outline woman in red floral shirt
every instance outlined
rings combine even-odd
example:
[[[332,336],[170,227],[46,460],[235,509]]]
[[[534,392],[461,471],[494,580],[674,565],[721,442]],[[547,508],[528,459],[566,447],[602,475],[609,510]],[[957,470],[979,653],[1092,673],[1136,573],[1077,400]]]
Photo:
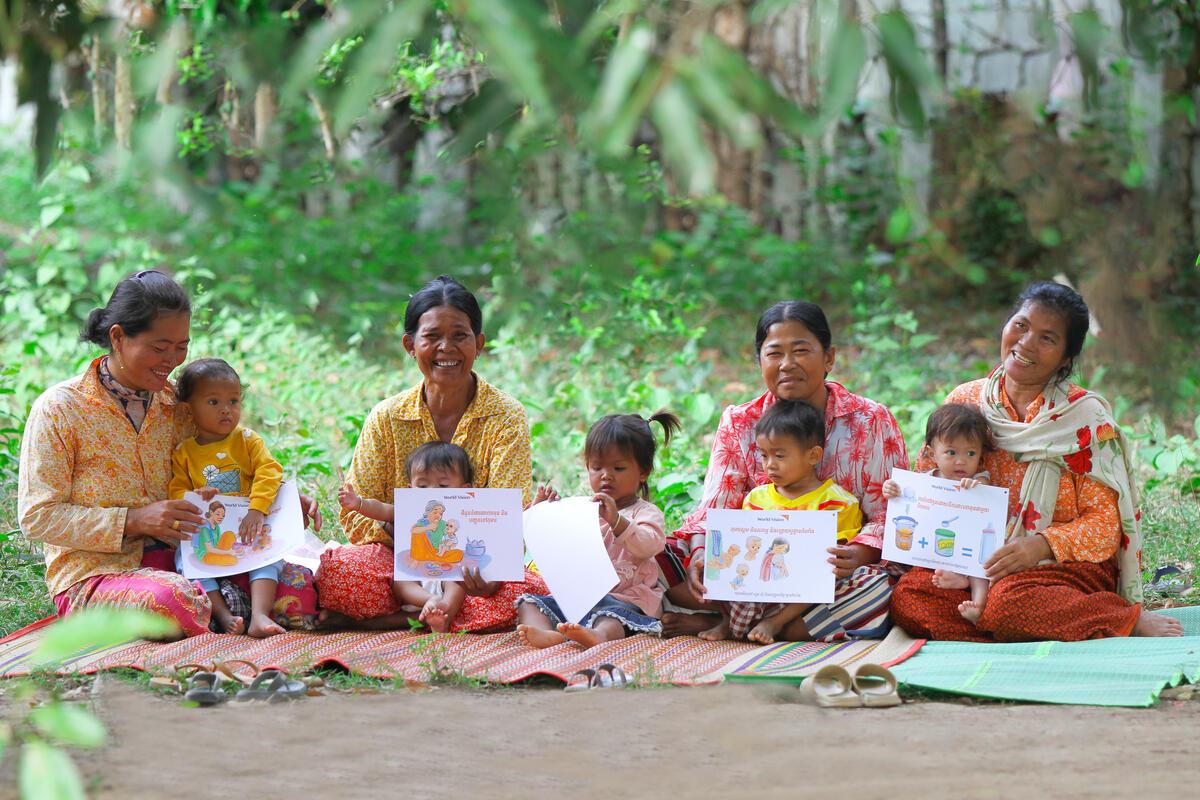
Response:
[[[705,517],[708,509],[738,509],[751,489],[768,481],[754,438],[754,424],[778,398],[805,400],[824,414],[827,442],[817,475],[821,480],[832,479],[858,498],[865,521],[860,533],[848,544],[830,547],[830,562],[838,579],[833,604],[818,604],[787,628],[779,639],[829,641],[854,636],[882,636],[888,626],[889,578],[879,566],[885,505],[880,489],[893,467],[908,468],[907,448],[893,416],[886,407],[850,392],[840,384],[826,379],[836,360],[830,328],[821,307],[809,302],[785,301],[770,307],[758,320],[755,345],[766,392],[755,400],[725,409],[716,433],[700,505],[669,538],[659,563],[668,588],[667,599],[684,608],[705,609],[701,579]],[[708,615],[666,614],[663,618],[665,635],[699,633],[714,625],[715,618]]]
[[[915,568],[903,576],[892,593],[892,619],[914,636],[937,639],[985,641],[1075,640],[1132,635],[1182,635],[1180,621],[1142,610],[1140,520],[1125,441],[1106,400],[1067,381],[1090,324],[1088,308],[1078,292],[1056,283],[1037,283],[1022,293],[1001,334],[1001,363],[987,378],[960,385],[946,400],[977,405],[987,418],[996,447],[983,455],[983,466],[990,474],[993,485],[1010,488],[1006,543],[984,564],[992,584],[986,609],[974,625],[956,611],[969,591],[935,587],[930,569]],[[918,470],[929,467],[919,459]]]

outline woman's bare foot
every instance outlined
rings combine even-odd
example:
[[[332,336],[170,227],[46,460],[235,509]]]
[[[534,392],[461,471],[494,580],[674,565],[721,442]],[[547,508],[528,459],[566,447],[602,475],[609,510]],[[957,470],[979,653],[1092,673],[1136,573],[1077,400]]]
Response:
[[[948,570],[938,569],[934,571],[932,580],[935,586],[942,589],[966,589],[970,587],[969,578],[965,575]]]
[[[265,614],[252,614],[249,629],[245,632],[250,636],[256,638],[263,638],[279,634],[285,633],[284,629]]]
[[[607,640],[598,633],[595,629],[583,626],[577,623],[570,623],[564,622],[557,625],[557,631],[568,640],[581,645],[586,649],[602,643]]]
[[[772,619],[768,618],[761,621],[751,629],[747,635],[747,641],[756,642],[762,644],[772,644],[775,640],[775,634],[780,630]]]
[[[983,612],[982,605],[973,601],[970,600],[961,602],[958,606],[958,610],[961,616],[976,625]]]
[[[698,635],[702,632],[712,628],[715,615],[706,613],[688,614],[671,612],[663,615],[662,619],[663,629],[662,636],[666,638],[683,635]]]
[[[700,639],[708,641],[722,641],[730,638],[729,620],[722,616],[716,625],[700,631],[696,634]]]
[[[549,630],[522,624],[517,626],[517,632],[522,641],[529,646],[537,648],[545,648],[564,643],[567,639],[563,634],[555,630]]]
[[[229,613],[221,613],[214,611],[213,615],[216,619],[221,630],[226,633],[240,635],[245,633],[245,626],[243,618]]]
[[[1173,617],[1148,611],[1142,610],[1140,615],[1133,628],[1130,636],[1183,636],[1182,622]]]

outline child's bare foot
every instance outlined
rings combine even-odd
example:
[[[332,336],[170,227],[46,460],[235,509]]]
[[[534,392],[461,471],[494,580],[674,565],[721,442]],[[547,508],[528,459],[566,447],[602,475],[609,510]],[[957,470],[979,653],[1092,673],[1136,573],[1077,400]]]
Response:
[[[747,640],[763,644],[771,644],[775,641],[774,636],[778,631],[778,627],[773,620],[768,618],[761,621],[750,630],[747,635]]]
[[[968,600],[961,602],[958,606],[958,610],[962,617],[976,625],[983,612],[983,606],[975,601]]]
[[[730,638],[730,630],[728,621],[723,615],[716,625],[700,631],[696,634],[700,639],[708,641],[722,641]]]
[[[938,569],[934,571],[933,580],[934,585],[943,589],[967,589],[970,585],[968,577],[962,574],[948,570]]]
[[[522,641],[529,646],[537,648],[545,648],[564,643],[567,637],[555,630],[549,630],[522,624],[517,626],[517,632]]]
[[[251,615],[251,620],[249,628],[246,632],[249,636],[256,638],[263,638],[274,635],[285,633],[284,629],[265,614],[256,613]]]
[[[223,614],[218,612],[214,611],[214,615],[221,630],[228,634],[242,635],[245,631],[245,626],[243,618],[227,612]]]
[[[706,613],[689,614],[673,612],[668,612],[662,616],[663,636],[667,638],[682,635],[696,635],[710,628],[715,615]]]
[[[1183,636],[1182,622],[1173,617],[1148,611],[1143,609],[1133,628],[1130,636]]]
[[[576,623],[564,623],[557,625],[557,631],[568,640],[581,645],[586,649],[606,641],[595,629],[586,627]]]
[[[433,632],[444,633],[448,631],[450,621],[444,612],[439,608],[437,609],[432,609],[423,616],[423,620]]]

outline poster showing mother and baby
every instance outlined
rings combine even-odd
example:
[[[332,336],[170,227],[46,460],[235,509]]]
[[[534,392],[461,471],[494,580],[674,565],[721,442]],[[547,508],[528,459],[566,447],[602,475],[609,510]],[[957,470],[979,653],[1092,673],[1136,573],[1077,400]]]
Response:
[[[395,580],[461,580],[464,569],[479,569],[488,580],[510,581],[522,580],[524,576],[522,537],[522,498],[519,489],[429,489],[405,488],[394,491]]]

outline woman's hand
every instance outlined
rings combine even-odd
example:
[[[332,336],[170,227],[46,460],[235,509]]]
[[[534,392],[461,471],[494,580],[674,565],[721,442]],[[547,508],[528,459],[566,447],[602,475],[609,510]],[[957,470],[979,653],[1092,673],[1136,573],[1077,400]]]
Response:
[[[882,496],[886,499],[894,499],[901,496],[901,490],[897,482],[889,478],[889,479],[883,482],[881,490]]]
[[[198,531],[204,520],[196,506],[185,500],[166,500],[156,502],[146,506],[128,509],[126,517],[124,532],[126,536],[147,536],[164,541],[182,541],[189,540],[191,534]]]
[[[461,582],[466,593],[471,596],[488,597],[494,595],[500,590],[502,583],[498,581],[487,581],[481,578],[479,567],[472,569],[464,568]]]
[[[308,527],[310,520],[312,521],[313,532],[319,532],[322,525],[322,517],[319,505],[315,498],[310,497],[304,493],[300,491],[299,496],[303,516],[304,526]]]
[[[1042,560],[1054,558],[1053,552],[1047,540],[1041,534],[1017,538],[998,548],[983,565],[989,580],[996,581],[1011,574],[1036,566]]]
[[[593,495],[591,500],[599,504],[599,513],[601,518],[612,527],[616,524],[619,513],[614,499],[606,493],[601,492]]]
[[[687,568],[687,587],[697,601],[702,604],[706,604],[710,601],[705,600],[706,588],[703,584],[704,554],[705,551],[699,550],[699,557],[693,557]]]
[[[868,545],[852,543],[828,548],[827,551],[832,557],[826,560],[832,565],[835,576],[840,579],[848,577],[859,567],[879,562],[881,551]]]

